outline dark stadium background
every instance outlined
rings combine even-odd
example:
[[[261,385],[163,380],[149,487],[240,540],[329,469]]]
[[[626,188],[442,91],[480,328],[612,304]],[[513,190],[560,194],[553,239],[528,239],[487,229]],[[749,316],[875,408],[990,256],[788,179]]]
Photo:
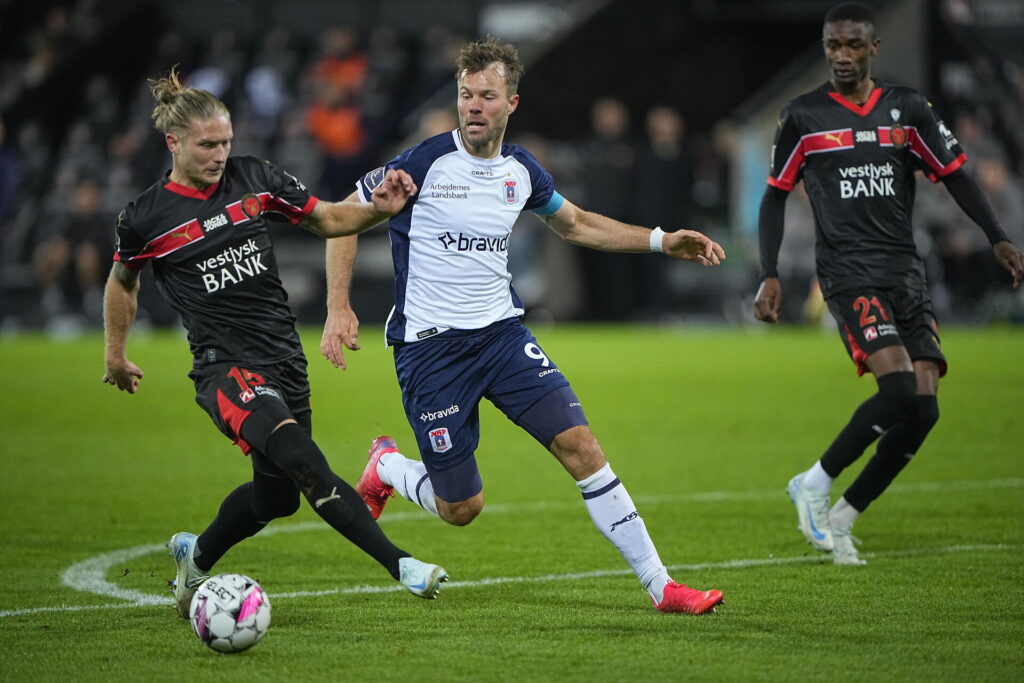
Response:
[[[525,142],[553,170],[560,191],[587,208],[600,190],[588,185],[584,150],[591,137],[590,109],[600,97],[621,99],[630,114],[630,144],[639,151],[647,141],[643,118],[654,107],[668,107],[685,121],[680,192],[687,199],[662,206],[623,206],[619,218],[641,223],[663,214],[666,226],[684,224],[707,232],[726,246],[731,259],[715,273],[630,256],[601,261],[558,244],[536,221],[520,226],[511,256],[516,282],[535,315],[552,320],[614,319],[672,323],[692,321],[746,324],[757,278],[755,216],[779,103],[826,78],[817,35],[831,1],[563,0],[520,2],[382,0],[378,1],[74,0],[29,3],[0,0],[0,143],[0,330],[6,333],[43,328],[60,337],[96,327],[99,313],[69,264],[46,295],[40,264],[52,248],[50,239],[68,225],[78,184],[91,178],[101,190],[99,221],[111,226],[119,206],[157,179],[168,163],[159,135],[149,124],[144,81],[178,63],[186,78],[218,71],[236,128],[235,154],[263,155],[294,172],[326,199],[344,197],[358,173],[380,164],[420,134],[426,113],[452,106],[451,50],[464,40],[492,33],[517,42],[527,63],[520,108],[511,119],[508,140]],[[875,1],[883,44],[878,70],[883,77],[917,86],[929,95],[980,168],[1005,172],[993,203],[1012,237],[1024,243],[1024,136],[1012,122],[1024,119],[1024,8],[1011,0]],[[949,322],[1024,321],[1024,302],[988,264],[977,228],[949,218],[942,197],[922,187],[918,207],[918,243],[925,254],[941,319]],[[324,153],[302,128],[304,114],[318,99],[315,73],[327,29],[349,28],[368,73],[351,97],[363,124],[361,150],[324,166]],[[283,274],[302,322],[317,324],[323,315],[322,243],[284,227],[275,232]],[[383,229],[365,236],[355,284],[355,304],[363,322],[380,322],[388,311],[390,267]],[[809,273],[806,225],[794,226],[782,263],[790,295],[789,322],[817,324],[820,320],[803,306]],[[278,72],[285,104],[267,120],[256,116],[245,78],[267,63]],[[142,320],[163,326],[176,322],[150,283],[144,283]],[[285,41],[268,60],[268,34]]]

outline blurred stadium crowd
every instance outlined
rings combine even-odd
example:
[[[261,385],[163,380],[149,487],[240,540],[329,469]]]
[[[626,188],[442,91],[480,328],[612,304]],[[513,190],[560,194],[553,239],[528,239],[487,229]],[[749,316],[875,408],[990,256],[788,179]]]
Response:
[[[149,120],[153,102],[144,81],[178,63],[189,85],[218,94],[233,111],[234,153],[266,157],[305,182],[322,198],[341,199],[361,173],[384,162],[406,143],[456,127],[451,66],[459,45],[476,34],[449,24],[428,24],[411,31],[384,24],[367,32],[344,24],[327,24],[312,38],[275,27],[248,39],[224,25],[200,34],[179,31],[171,22],[139,37],[147,58],[129,68],[97,69],[86,78],[60,79],[63,65],[89,58],[94,45],[116,18],[97,0],[68,0],[14,13],[12,2],[1,0],[0,40],[4,41],[0,75],[0,332],[45,328],[57,336],[100,326],[102,290],[113,249],[113,223],[118,210],[168,170],[167,152]],[[510,121],[510,141],[524,144],[552,171],[560,192],[585,208],[643,225],[690,226],[707,232],[727,246],[731,259],[714,277],[659,259],[598,253],[568,247],[538,221],[522,221],[509,252],[517,289],[537,316],[555,320],[750,321],[749,304],[757,285],[756,226],[738,226],[730,211],[738,120],[723,110],[714,124],[692,131],[679,107],[660,105],[639,108],[621,97],[594,92],[578,136],[568,139],[527,130]],[[930,92],[970,158],[969,170],[976,176],[1006,231],[1020,247],[1024,241],[1024,59],[985,50],[975,30],[974,2],[945,0],[934,16],[958,48],[958,57],[936,64],[936,92]],[[920,181],[915,219],[918,243],[928,265],[937,312],[945,322],[1024,321],[1024,301],[998,272],[983,233],[962,214],[942,187]],[[805,197],[789,203],[780,271],[787,287],[790,322],[819,322],[823,310],[813,293],[813,220]],[[319,323],[323,312],[322,242],[284,226],[274,235],[284,280],[302,322]],[[367,233],[357,273],[355,304],[365,322],[382,320],[388,309],[390,269],[385,231]],[[140,317],[159,326],[176,322],[149,282],[143,282]],[[24,105],[57,89],[74,89],[61,103],[61,117]]]

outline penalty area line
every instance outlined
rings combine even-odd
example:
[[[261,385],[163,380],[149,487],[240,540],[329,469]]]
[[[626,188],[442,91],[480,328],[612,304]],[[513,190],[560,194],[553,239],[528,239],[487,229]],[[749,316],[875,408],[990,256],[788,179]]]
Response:
[[[539,583],[624,576],[633,574],[631,569],[619,569],[530,576],[491,577],[476,580],[447,582],[445,590],[460,588],[474,588],[517,583]],[[698,563],[669,565],[668,570],[675,572],[688,572],[715,569],[723,570],[810,563],[827,563],[829,555],[824,554],[744,559]],[[100,605],[73,605],[27,608],[0,611],[0,618],[49,613],[131,608],[158,605],[172,606],[172,599],[139,592],[131,592],[144,597],[135,601]],[[992,552],[1019,549],[1015,544],[974,544],[930,548],[886,551],[862,554],[867,558],[892,558],[961,553]],[[385,586],[361,586],[313,591],[295,591],[269,594],[274,600],[307,597],[359,594],[375,594],[406,591],[405,587],[397,583]]]

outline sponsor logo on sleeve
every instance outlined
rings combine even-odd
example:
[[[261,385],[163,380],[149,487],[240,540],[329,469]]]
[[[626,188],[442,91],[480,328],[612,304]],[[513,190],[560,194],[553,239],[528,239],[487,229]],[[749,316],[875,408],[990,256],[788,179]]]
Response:
[[[939,132],[943,135],[947,149],[951,149],[955,146],[959,144],[957,140],[950,129],[940,120],[938,123]]]

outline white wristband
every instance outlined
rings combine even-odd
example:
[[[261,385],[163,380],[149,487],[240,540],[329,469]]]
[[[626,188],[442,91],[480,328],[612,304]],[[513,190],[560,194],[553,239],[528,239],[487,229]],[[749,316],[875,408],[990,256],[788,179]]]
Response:
[[[650,251],[653,253],[662,253],[662,240],[665,233],[660,227],[655,227],[650,234]]]

